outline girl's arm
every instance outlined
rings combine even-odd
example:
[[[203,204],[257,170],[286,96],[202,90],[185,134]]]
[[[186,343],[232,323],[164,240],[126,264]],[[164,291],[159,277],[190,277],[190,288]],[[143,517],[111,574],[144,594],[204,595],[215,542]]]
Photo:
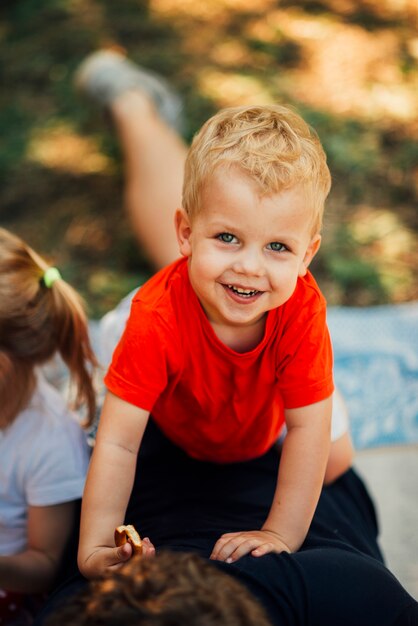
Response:
[[[25,593],[36,593],[48,591],[52,584],[57,573],[62,554],[74,523],[75,501],[55,505],[40,507],[29,507],[28,514],[28,548],[23,552],[10,556],[0,556],[0,587],[10,591]]]
[[[78,563],[81,573],[88,578],[103,574],[106,570],[118,567],[131,556],[131,547],[128,543],[118,548],[114,544],[114,528],[123,524],[126,510],[133,486],[138,451],[150,412],[134,406],[108,392],[104,403],[83,497],[78,558]]]
[[[332,405],[332,398],[301,408],[286,410],[286,422],[288,431],[283,444],[276,490],[268,517],[261,530],[225,534],[216,543],[210,558],[229,562],[237,560],[245,554],[250,553],[254,556],[261,556],[269,552],[296,551],[302,545],[307,533],[320,496],[330,449],[330,428]]]

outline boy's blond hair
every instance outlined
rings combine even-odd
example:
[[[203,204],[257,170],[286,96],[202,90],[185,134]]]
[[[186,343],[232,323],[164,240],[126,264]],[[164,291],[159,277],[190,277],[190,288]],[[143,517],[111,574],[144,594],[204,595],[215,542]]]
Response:
[[[331,178],[323,148],[315,131],[295,112],[283,106],[277,105],[264,106],[243,106],[224,109],[208,120],[194,138],[186,161],[183,191],[183,207],[192,219],[199,211],[201,195],[203,187],[218,168],[226,168],[237,167],[259,185],[261,195],[271,195],[301,185],[306,189],[308,201],[312,203],[313,220],[312,229],[315,234],[321,227],[325,200],[330,190]]]

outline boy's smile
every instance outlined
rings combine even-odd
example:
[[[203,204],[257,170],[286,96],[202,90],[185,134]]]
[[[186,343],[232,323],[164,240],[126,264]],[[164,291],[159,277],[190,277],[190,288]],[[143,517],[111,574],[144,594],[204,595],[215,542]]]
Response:
[[[189,275],[191,283],[211,324],[221,339],[234,333],[239,345],[239,336],[245,337],[245,343],[251,345],[253,335],[255,344],[261,339],[266,311],[280,306],[290,298],[295,288],[298,277],[304,275],[310,262],[320,245],[320,234],[312,235],[312,209],[308,202],[304,187],[300,186],[275,194],[261,196],[257,184],[235,166],[228,170],[216,172],[206,184],[201,194],[201,204],[191,220],[182,208],[176,213],[176,226],[181,254],[189,258]]]

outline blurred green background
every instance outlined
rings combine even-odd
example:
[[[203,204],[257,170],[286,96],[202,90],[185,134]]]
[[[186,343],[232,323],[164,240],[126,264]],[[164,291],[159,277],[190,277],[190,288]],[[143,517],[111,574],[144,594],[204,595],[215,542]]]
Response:
[[[293,105],[316,128],[326,149],[333,178],[333,189],[327,205],[323,247],[312,268],[330,304],[361,306],[418,299],[417,263],[418,259],[418,29],[418,4],[416,0],[317,0],[296,2],[259,0],[2,0],[0,11],[0,224],[23,236],[32,246],[59,266],[64,277],[85,295],[91,316],[99,316],[115,305],[121,297],[151,274],[152,270],[132,237],[123,206],[123,162],[108,119],[91,108],[75,94],[72,83],[74,71],[86,55],[100,47],[122,46],[132,59],[166,76],[184,97],[187,141],[206,119],[221,106],[272,101]]]

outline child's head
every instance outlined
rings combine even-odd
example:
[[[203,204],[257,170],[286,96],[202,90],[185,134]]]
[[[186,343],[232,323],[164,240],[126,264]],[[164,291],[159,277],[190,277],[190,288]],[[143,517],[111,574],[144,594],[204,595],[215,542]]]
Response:
[[[224,109],[207,121],[194,139],[186,161],[183,194],[183,206],[191,219],[199,212],[202,189],[218,168],[227,169],[233,167],[238,168],[258,185],[261,195],[270,195],[299,186],[303,187],[312,209],[312,235],[320,231],[325,200],[330,190],[331,179],[324,151],[316,134],[297,113],[285,107],[276,105],[246,106]]]
[[[194,554],[167,552],[162,552],[151,558],[135,557],[120,569],[116,570],[103,579],[90,582],[89,587],[47,620],[47,626],[112,626],[117,623],[126,626],[170,626],[174,624],[216,626],[266,626],[270,624],[261,606],[239,582]]]
[[[263,335],[265,313],[282,305],[292,296],[299,278],[305,276],[310,263],[320,246],[320,232],[324,203],[330,187],[330,176],[324,152],[316,135],[296,113],[284,107],[273,105],[226,109],[209,120],[195,138],[186,161],[182,209],[176,212],[176,229],[181,255],[188,257],[188,273],[191,284],[210,322],[220,337],[236,350],[248,350],[255,346]]]
[[[95,408],[95,397],[92,381],[92,368],[96,363],[89,341],[87,320],[81,298],[69,285],[55,274],[54,281],[44,280],[48,264],[19,238],[4,229],[0,228],[0,377],[2,409],[10,420],[27,404],[34,386],[34,368],[50,359],[56,352],[60,354],[70,371],[71,376],[77,387],[77,404],[87,403],[89,424],[93,420]],[[9,402],[3,401],[6,396]]]

